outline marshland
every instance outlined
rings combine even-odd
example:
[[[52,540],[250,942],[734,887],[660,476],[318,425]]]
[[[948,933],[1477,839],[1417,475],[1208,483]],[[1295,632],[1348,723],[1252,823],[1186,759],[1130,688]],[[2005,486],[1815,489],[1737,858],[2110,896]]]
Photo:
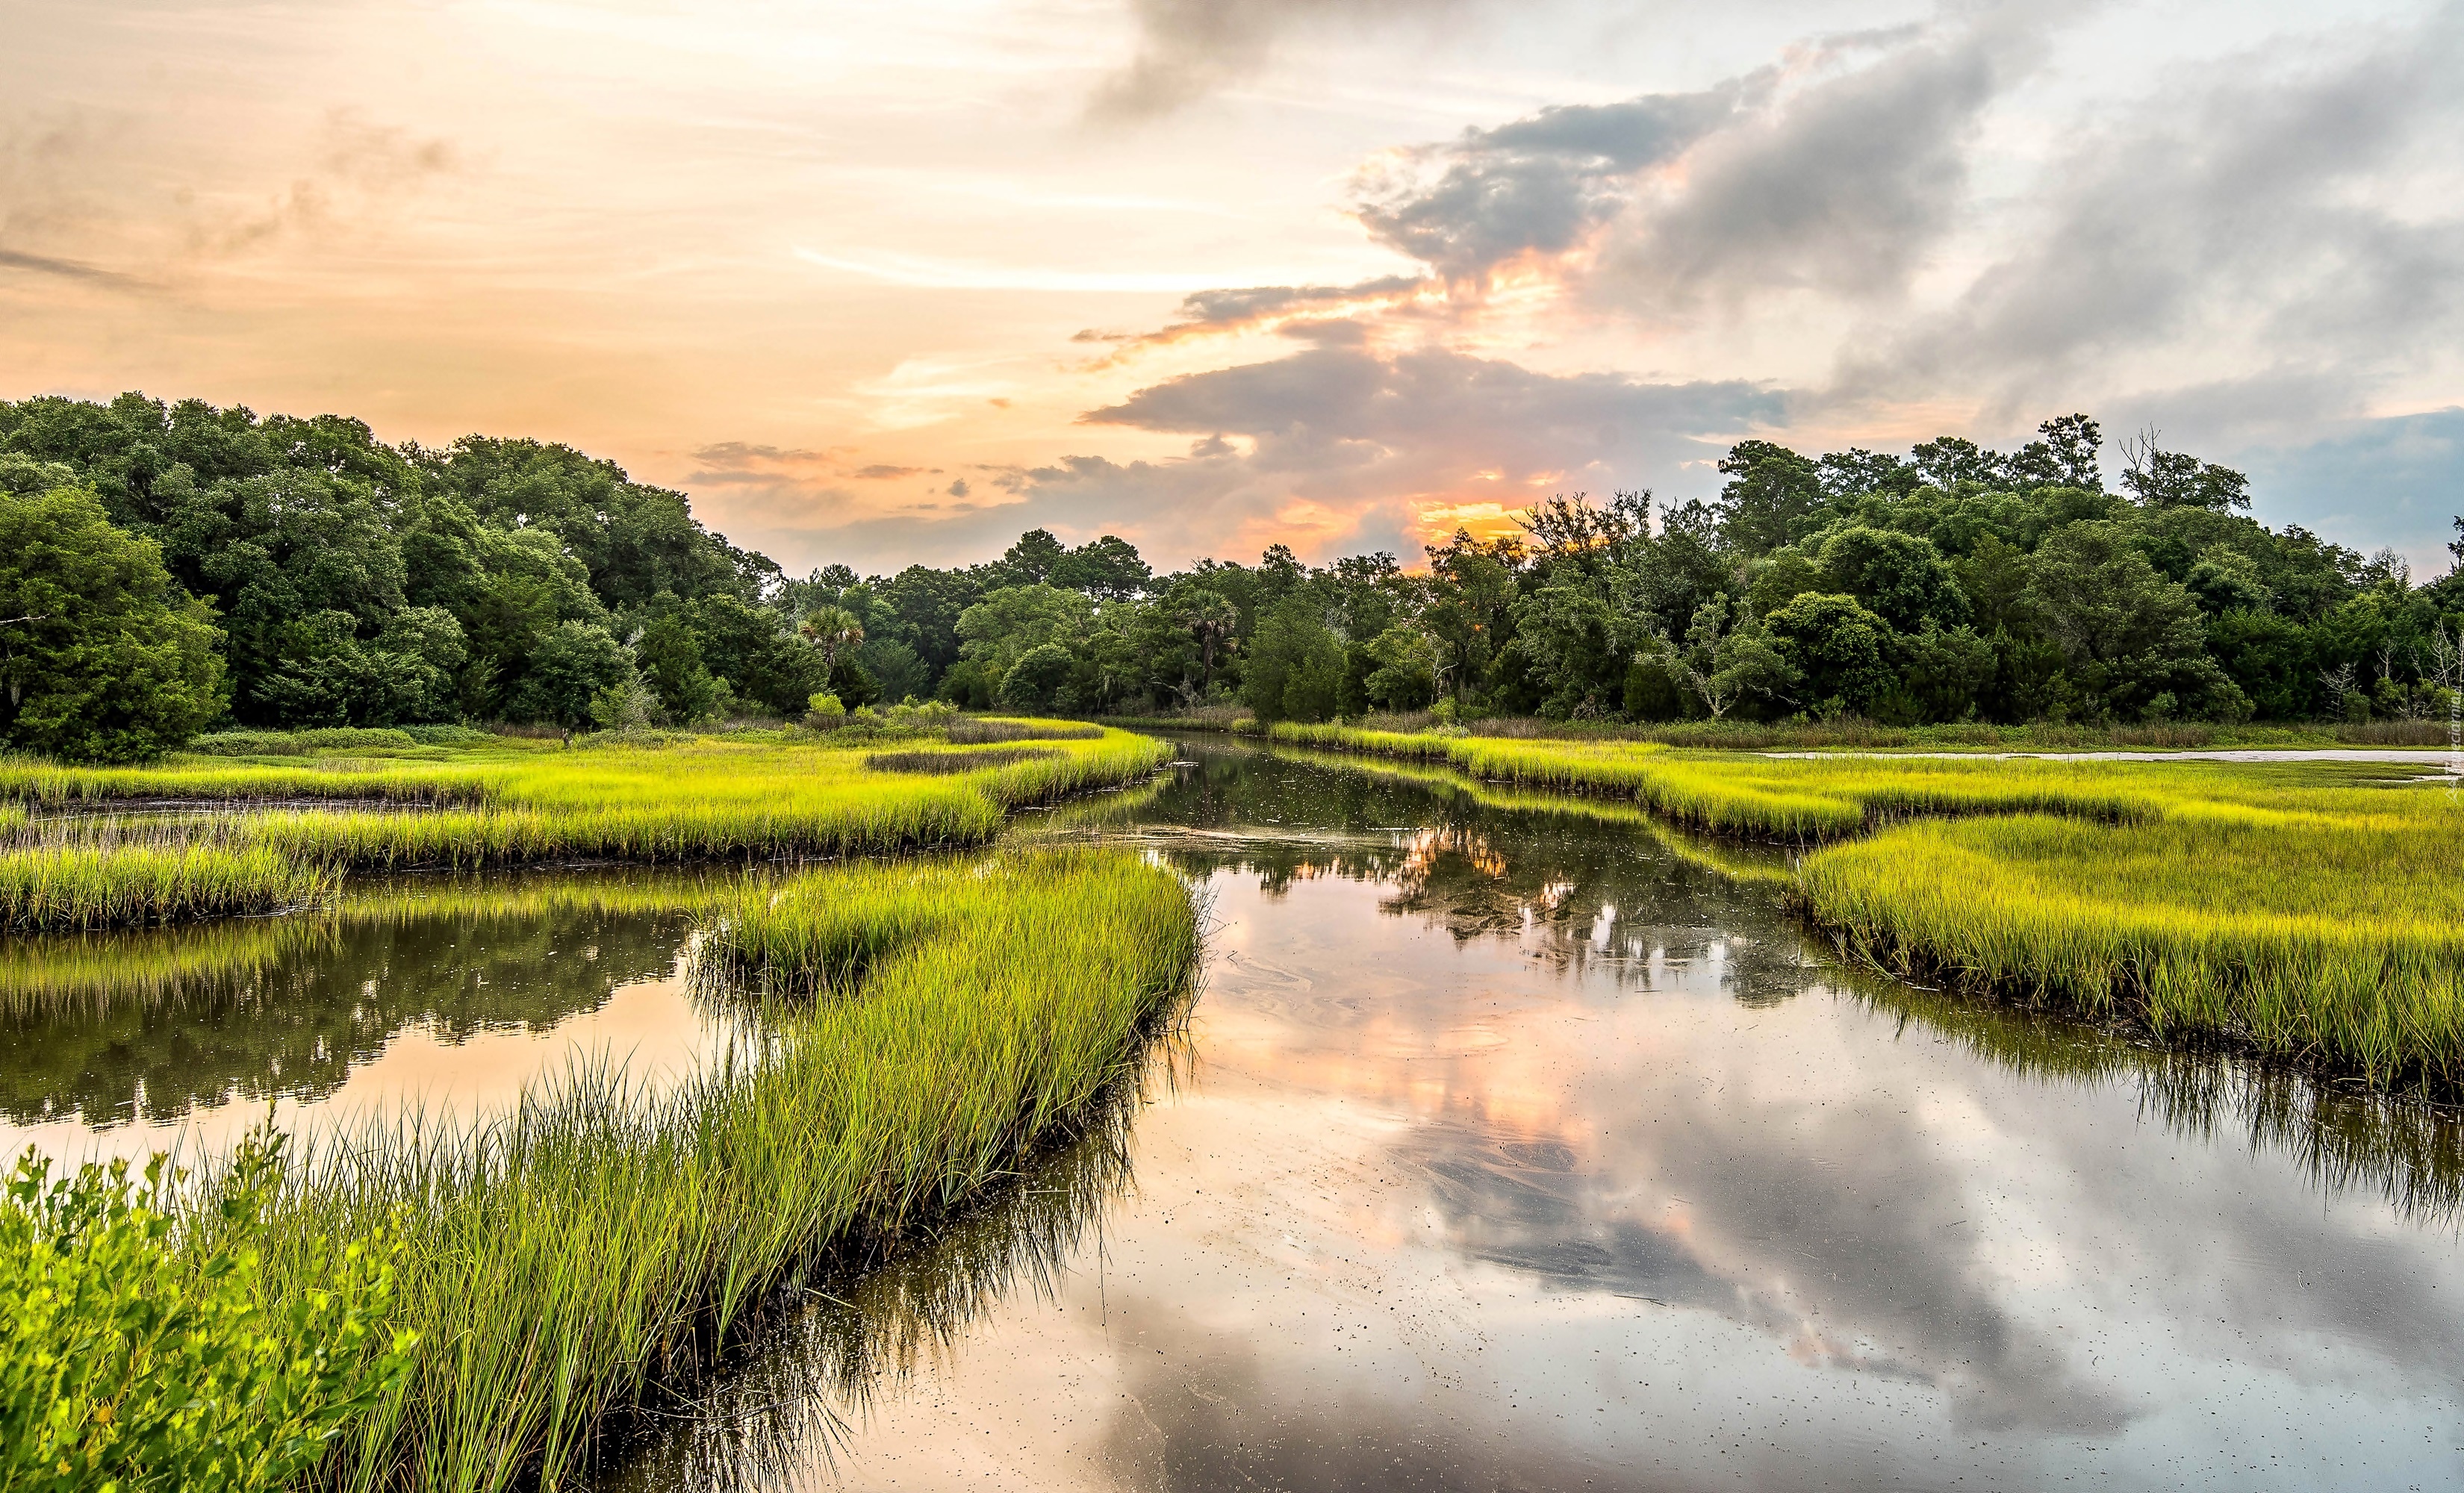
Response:
[[[2238,516],[2238,473],[2182,457],[2102,488],[2093,421],[2064,416],[2023,451],[1809,458],[1742,442],[1722,509],[1551,498],[1496,536],[1309,567],[1288,550],[1158,578],[1116,537],[1069,547],[1039,530],[986,565],[791,578],[612,466],[533,442],[384,447],[365,428],[139,399],[0,406],[0,1144],[20,1154],[0,1215],[0,1488],[576,1489],[1001,1484],[1038,1487],[2137,1484],[2424,1485],[2464,1477],[2464,952],[2457,719],[2464,572],[2436,581]]]
[[[278,1315],[313,1299],[352,1328],[356,1400],[333,1383],[286,1478],[362,1487],[928,1486],[988,1464],[1034,1485],[1687,1481],[1736,1456],[1827,1485],[1904,1483],[1940,1460],[2014,1485],[2072,1475],[2150,1484],[2226,1431],[2289,1483],[2417,1482],[2449,1464],[2433,1427],[2464,1393],[2464,1128],[2440,1054],[2454,959],[2437,918],[2455,883],[2428,845],[2454,810],[2432,756],[2418,764],[1822,759],[1421,734],[1136,735],[1020,722],[987,744],[762,738],[456,744],[411,763],[338,745],[101,774],[24,764],[11,854],[75,866],[213,849],[308,869],[298,893],[233,917],[204,902],[53,891],[89,913],[0,941],[0,1130],[63,1162],[169,1152],[187,1176],[134,1197],[210,1261],[209,1211],[246,1200],[244,1296]],[[426,825],[533,815],[535,839]],[[2337,960],[2421,977],[2336,984]],[[107,1368],[63,1389],[128,1400]],[[601,792],[633,799],[621,832],[593,807]]]

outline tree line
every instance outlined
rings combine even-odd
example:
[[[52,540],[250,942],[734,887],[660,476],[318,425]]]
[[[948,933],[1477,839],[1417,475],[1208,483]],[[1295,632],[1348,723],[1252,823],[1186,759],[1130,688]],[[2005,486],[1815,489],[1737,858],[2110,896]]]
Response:
[[[1719,496],[1660,509],[1648,493],[1550,497],[1501,537],[1458,531],[1410,572],[1389,552],[1310,566],[1278,544],[1252,564],[1209,560],[1162,575],[1117,537],[1070,547],[1038,529],[987,563],[865,577],[837,564],[796,578],[702,526],[685,497],[561,444],[472,435],[443,448],[385,444],[353,418],[302,419],[127,394],[105,405],[47,396],[0,405],[0,737],[14,746],[89,759],[140,759],[213,724],[295,727],[508,721],[561,726],[803,714],[824,694],[851,709],[913,698],[1018,711],[1137,714],[1217,703],[1300,721],[1414,710],[1633,721],[1867,717],[1887,723],[2365,718],[2440,714],[2464,676],[2456,647],[2464,588],[2454,573],[2417,587],[2391,551],[2366,558],[2294,525],[2273,532],[2250,517],[2247,478],[2142,436],[2121,443],[2123,470],[2108,484],[2096,422],[2065,415],[2011,453],[1945,436],[1900,456],[1859,450],[1811,456],[1758,439],[1730,450]]]

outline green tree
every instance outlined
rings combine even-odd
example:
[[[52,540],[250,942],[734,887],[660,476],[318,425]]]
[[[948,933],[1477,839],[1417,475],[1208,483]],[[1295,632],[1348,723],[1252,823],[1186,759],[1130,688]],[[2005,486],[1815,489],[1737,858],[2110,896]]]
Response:
[[[2059,648],[2087,710],[2099,715],[2193,714],[2208,718],[2239,719],[2250,711],[2247,696],[2206,653],[2204,626],[2198,603],[2185,586],[2162,577],[2116,522],[2092,521],[2067,525],[2047,538],[2035,557],[2029,598],[2046,632]]]
[[[1732,625],[1730,602],[1716,596],[1697,609],[1683,646],[1661,637],[1647,654],[1671,680],[1682,682],[1712,719],[1720,719],[1744,703],[1786,704],[1798,681],[1797,672],[1773,644],[1762,623],[1744,605],[1736,606]]]
[[[1112,602],[1132,600],[1143,594],[1152,582],[1152,569],[1133,545],[1116,537],[1108,535],[1070,550],[1050,565],[1047,578],[1052,584],[1081,591],[1100,601]]]
[[[1023,651],[1001,676],[998,698],[1003,708],[1029,713],[1041,713],[1067,703],[1064,696],[1076,662],[1069,650],[1058,643],[1046,642]]]
[[[1305,596],[1293,596],[1274,606],[1261,622],[1251,642],[1244,669],[1243,698],[1263,720],[1326,721],[1339,712],[1345,659],[1342,644]]]
[[[1929,624],[1948,628],[1969,622],[1970,606],[1951,569],[1932,543],[1919,537],[1857,525],[1834,531],[1822,545],[1820,564],[1833,591],[1851,595],[1900,632],[1915,632]]]
[[[630,683],[636,674],[622,646],[603,627],[569,622],[561,624],[539,643],[512,705],[518,718],[547,723],[570,732],[593,724],[592,703],[606,691]]]
[[[1759,439],[1737,443],[1717,467],[1728,478],[1716,506],[1721,538],[1726,545],[1750,557],[1783,547],[1819,528],[1826,502],[1821,471],[1815,462],[1788,448]]]
[[[184,742],[221,711],[219,638],[209,608],[174,586],[155,544],[112,526],[93,493],[60,488],[42,494],[0,494],[0,738],[13,747],[79,761],[132,761],[151,758]]]
[[[711,714],[717,699],[719,682],[708,670],[682,603],[671,593],[663,593],[652,603],[652,615],[632,643],[636,665],[665,717],[682,723],[699,722]]]
[[[1888,664],[1892,633],[1884,621],[1846,595],[1803,593],[1764,619],[1773,648],[1798,679],[1799,699],[1811,710],[1825,715],[1844,711],[1862,713],[1896,682]]]
[[[1378,633],[1367,646],[1368,656],[1375,667],[1365,677],[1365,694],[1372,704],[1388,711],[1412,711],[1426,708],[1437,696],[1438,648],[1435,640],[1415,625],[1398,623]]]

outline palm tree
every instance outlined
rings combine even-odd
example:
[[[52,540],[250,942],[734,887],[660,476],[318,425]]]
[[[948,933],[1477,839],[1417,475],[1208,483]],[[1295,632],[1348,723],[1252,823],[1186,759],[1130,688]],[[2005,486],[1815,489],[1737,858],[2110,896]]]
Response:
[[[834,669],[840,654],[862,644],[866,632],[856,616],[843,607],[833,605],[819,608],[806,615],[798,625],[798,632],[809,644],[821,651],[826,669]]]

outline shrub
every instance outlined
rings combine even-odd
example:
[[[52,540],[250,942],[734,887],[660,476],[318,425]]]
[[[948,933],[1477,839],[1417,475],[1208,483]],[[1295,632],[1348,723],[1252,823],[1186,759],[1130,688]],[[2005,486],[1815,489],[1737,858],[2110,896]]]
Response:
[[[0,1197],[0,1486],[13,1489],[248,1490],[283,1487],[317,1465],[344,1427],[393,1398],[407,1382],[415,1337],[385,1330],[399,1247],[385,1229],[328,1249],[313,1289],[289,1291],[275,1307],[260,1299],[262,1213],[283,1174],[282,1137],[263,1130],[242,1142],[226,1173],[218,1206],[185,1210],[174,1196],[181,1177],[158,1153],[135,1185],[124,1161],[87,1166],[58,1181],[30,1148]]]
[[[468,726],[450,724],[407,725],[399,729],[413,741],[423,745],[456,746],[481,743],[492,739],[489,733]]]
[[[833,730],[846,723],[847,710],[837,694],[825,692],[810,695],[807,704],[808,708],[803,719],[804,724],[816,730]]]
[[[425,737],[413,734],[439,730],[467,732],[467,739],[482,739],[485,735],[458,727],[384,728],[342,728],[297,731],[238,730],[214,733],[194,738],[186,749],[198,754],[227,756],[303,756],[368,749],[408,749],[424,743]]]

